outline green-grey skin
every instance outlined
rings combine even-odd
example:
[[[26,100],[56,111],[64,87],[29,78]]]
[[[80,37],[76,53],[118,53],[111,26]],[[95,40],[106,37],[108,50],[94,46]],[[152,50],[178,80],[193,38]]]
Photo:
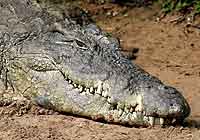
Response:
[[[46,108],[50,108],[61,112],[65,112],[82,116],[88,117],[95,120],[102,120],[113,123],[144,126],[158,124],[162,125],[166,124],[170,124],[176,121],[183,121],[190,113],[190,108],[187,102],[178,90],[172,87],[167,86],[155,77],[149,74],[123,56],[119,50],[119,43],[115,38],[108,36],[94,24],[80,25],[76,24],[68,18],[60,19],[51,15],[43,9],[38,6],[33,4],[30,0],[0,0],[0,49],[1,53],[0,74],[0,91],[9,90],[10,94],[23,96]]]

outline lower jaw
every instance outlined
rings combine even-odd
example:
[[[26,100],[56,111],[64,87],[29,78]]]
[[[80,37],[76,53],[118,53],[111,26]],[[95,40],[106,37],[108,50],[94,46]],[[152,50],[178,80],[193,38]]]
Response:
[[[143,127],[150,126],[165,126],[172,125],[176,123],[176,120],[172,118],[163,118],[148,116],[145,115],[141,112],[125,112],[125,111],[121,113],[119,110],[115,109],[112,110],[112,108],[109,103],[105,103],[103,107],[100,110],[92,112],[91,110],[89,111],[84,111],[76,115],[79,115],[91,118],[93,120],[106,122],[111,123],[124,125],[131,126],[139,126]]]
[[[92,119],[97,120],[105,120],[106,122],[119,124],[133,126],[153,126],[157,125],[161,126],[168,125],[172,125],[173,123],[171,119],[155,118],[156,117],[146,116],[140,115],[142,114],[138,112],[128,113],[124,113],[119,117],[115,111],[111,111],[113,112],[110,112],[105,115],[100,114],[93,116],[92,115]],[[153,118],[153,122],[152,119],[152,117]]]
[[[54,100],[57,98],[53,97],[54,98],[49,97],[48,99],[48,96],[46,102],[48,102],[52,105],[51,107],[49,106],[51,109],[52,107],[56,110],[60,112],[68,113],[73,114],[80,116],[87,117],[85,118],[90,118],[93,120],[106,122],[110,123],[126,125],[131,126],[139,126],[143,127],[150,126],[158,125],[160,126],[169,125],[173,124],[173,119],[159,118],[148,116],[143,115],[143,113],[141,112],[120,112],[120,111],[116,109],[112,109],[112,105],[111,105],[105,100],[100,100],[103,98],[97,98],[100,102],[104,104],[105,105],[98,108],[90,109],[89,110],[90,107],[89,106],[82,110],[78,107],[73,107],[69,104],[66,104],[66,101],[63,101],[63,103],[60,103],[60,100]],[[37,103],[43,106],[48,108],[47,104],[43,104],[38,102]],[[61,99],[64,99],[64,97],[61,97]]]

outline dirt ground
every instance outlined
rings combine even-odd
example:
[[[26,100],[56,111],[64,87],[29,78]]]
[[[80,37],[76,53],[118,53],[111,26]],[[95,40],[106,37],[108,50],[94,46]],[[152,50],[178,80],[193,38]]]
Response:
[[[35,112],[36,108],[23,115],[14,113],[14,115],[6,115],[5,112],[14,111],[8,107],[0,107],[0,113],[4,114],[0,116],[0,140],[95,140],[166,140],[200,140],[200,59],[200,29],[189,27],[190,28],[185,27],[185,23],[177,24],[170,22],[177,18],[177,16],[168,16],[162,19],[160,22],[156,21],[158,12],[149,8],[143,8],[129,9],[113,5],[105,5],[101,6],[87,5],[87,9],[93,14],[93,17],[102,28],[120,39],[122,47],[127,50],[131,50],[133,48],[137,48],[140,50],[135,54],[136,59],[132,60],[150,73],[158,77],[167,84],[169,84],[181,91],[190,104],[192,111],[190,116],[184,126],[172,126],[165,128],[156,127],[150,128],[131,128],[123,126],[102,123],[82,118],[75,117],[68,115],[61,115],[50,111],[45,113],[45,110],[40,109]],[[104,13],[102,17],[98,15]],[[197,18],[196,22],[195,24],[199,23]]]

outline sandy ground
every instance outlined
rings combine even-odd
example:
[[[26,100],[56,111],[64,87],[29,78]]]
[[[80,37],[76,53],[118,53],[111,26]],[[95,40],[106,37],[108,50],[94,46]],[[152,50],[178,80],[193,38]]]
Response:
[[[1,115],[0,118],[0,140],[95,140],[166,140],[200,140],[200,55],[200,30],[192,28],[185,28],[184,23],[177,25],[168,22],[177,17],[170,16],[165,18],[160,22],[155,22],[156,16],[156,9],[153,13],[151,9],[140,8],[129,10],[111,5],[97,6],[91,5],[87,7],[92,14],[98,14],[100,12],[106,12],[108,16],[94,16],[98,24],[105,30],[120,38],[122,46],[125,49],[131,50],[133,48],[138,48],[139,50],[134,61],[136,63],[150,73],[158,77],[164,82],[173,86],[180,90],[188,101],[192,110],[191,114],[184,126],[172,126],[165,128],[156,127],[152,128],[132,128],[110,124],[106,124],[68,115],[63,115],[39,108],[31,108],[28,113],[24,112],[24,115],[20,115],[21,109],[18,109],[16,105],[5,107],[1,107],[0,110]],[[114,16],[109,16],[110,14],[114,14]]]

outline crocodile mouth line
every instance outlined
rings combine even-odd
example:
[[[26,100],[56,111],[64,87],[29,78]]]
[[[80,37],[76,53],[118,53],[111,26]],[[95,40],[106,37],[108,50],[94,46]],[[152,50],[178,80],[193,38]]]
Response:
[[[115,114],[115,117],[118,118],[110,121],[113,122],[118,122],[126,124],[131,124],[138,121],[142,123],[145,122],[145,124],[147,124],[151,126],[158,125],[162,126],[166,125],[175,124],[177,120],[175,119],[177,118],[158,117],[147,115],[143,110],[142,112],[141,106],[140,104],[136,104],[133,108],[133,106],[126,107],[128,106],[121,106],[120,103],[113,103],[110,96],[108,91],[104,90],[103,86],[103,82],[98,82],[98,84],[94,86],[88,87],[85,86],[77,83],[70,79],[69,76],[65,77],[65,79],[72,88],[72,89],[77,91],[80,95],[85,96],[98,96],[104,99],[109,106],[109,113],[111,114]],[[122,121],[125,120],[127,121]]]

